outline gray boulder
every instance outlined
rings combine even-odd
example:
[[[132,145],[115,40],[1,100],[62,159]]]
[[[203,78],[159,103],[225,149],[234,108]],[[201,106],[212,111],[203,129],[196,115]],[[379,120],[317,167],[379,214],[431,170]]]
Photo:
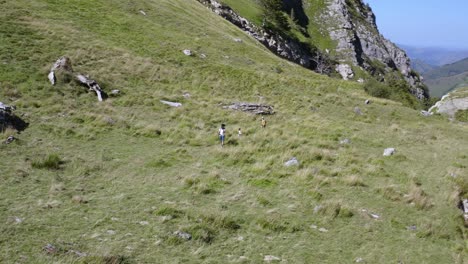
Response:
[[[350,65],[346,64],[340,64],[336,66],[335,70],[341,75],[344,80],[348,80],[353,78],[354,77],[354,73],[352,70]]]

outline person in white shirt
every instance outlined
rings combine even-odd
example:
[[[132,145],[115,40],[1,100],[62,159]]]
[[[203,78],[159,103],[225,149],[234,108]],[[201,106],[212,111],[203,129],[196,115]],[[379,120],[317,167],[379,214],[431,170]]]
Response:
[[[221,146],[223,147],[224,146],[225,138],[225,124],[222,124],[220,129],[218,131],[219,138],[221,142]]]

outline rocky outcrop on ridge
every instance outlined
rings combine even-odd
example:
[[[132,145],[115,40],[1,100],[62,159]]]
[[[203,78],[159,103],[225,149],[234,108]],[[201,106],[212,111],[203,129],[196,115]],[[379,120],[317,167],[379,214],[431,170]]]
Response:
[[[255,25],[235,12],[230,7],[215,0],[196,0],[210,9],[215,13],[219,15],[238,27],[257,40],[274,53],[281,57],[301,65],[312,70],[316,70],[317,66],[317,57],[321,57],[321,53],[312,54],[309,49],[303,44],[295,40],[286,38],[280,35],[270,31],[268,31]]]
[[[411,87],[411,93],[420,100],[428,98],[428,93],[423,87],[420,77],[413,72],[410,66],[410,60],[404,51],[382,36],[379,32],[376,23],[376,18],[370,7],[361,0],[348,1],[344,0],[328,0],[328,10],[322,14],[321,19],[329,22],[328,31],[331,39],[337,42],[336,50],[340,60],[350,62],[355,66],[359,66],[371,73],[383,76],[373,65],[372,61],[376,60],[385,65],[385,70],[390,71],[394,70],[400,72]]]
[[[439,101],[427,111],[431,113],[435,113],[446,114],[451,118],[455,117],[456,112],[460,110],[468,110],[468,91],[456,91],[452,93],[449,93],[442,97],[440,101]]]

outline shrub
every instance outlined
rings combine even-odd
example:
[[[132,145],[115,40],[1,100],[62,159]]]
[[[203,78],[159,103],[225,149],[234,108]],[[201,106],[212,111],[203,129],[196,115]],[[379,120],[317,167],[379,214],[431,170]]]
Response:
[[[57,154],[49,154],[45,159],[41,160],[37,160],[32,162],[32,167],[40,169],[56,169],[54,170],[60,169],[60,165],[64,163],[63,162]]]
[[[464,110],[458,110],[455,114],[455,118],[457,121],[464,122],[468,122],[468,109]]]

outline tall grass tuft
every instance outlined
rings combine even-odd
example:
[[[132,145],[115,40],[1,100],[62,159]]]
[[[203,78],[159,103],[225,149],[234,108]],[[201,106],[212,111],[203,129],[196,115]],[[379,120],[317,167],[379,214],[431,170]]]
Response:
[[[32,167],[34,168],[41,169],[45,169],[56,170],[60,169],[60,165],[64,163],[63,162],[59,156],[58,154],[49,154],[46,158],[33,161],[32,163]]]

